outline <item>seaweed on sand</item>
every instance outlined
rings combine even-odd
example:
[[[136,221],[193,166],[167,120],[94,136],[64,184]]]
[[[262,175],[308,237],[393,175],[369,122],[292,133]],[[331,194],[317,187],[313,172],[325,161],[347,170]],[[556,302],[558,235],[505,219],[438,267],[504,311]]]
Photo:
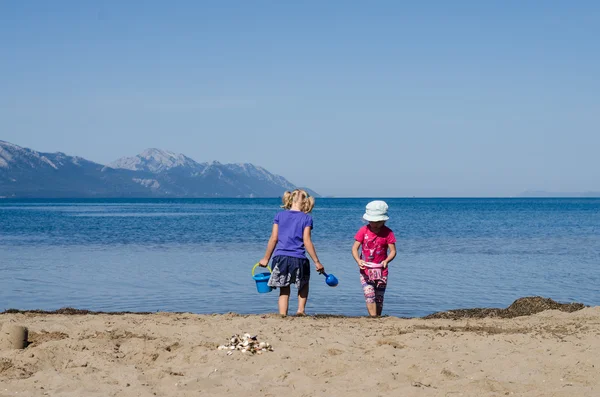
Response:
[[[483,308],[461,309],[452,310],[441,312],[437,312],[424,317],[424,319],[452,319],[475,318],[497,317],[498,318],[511,318],[535,314],[547,310],[559,310],[565,312],[572,312],[583,309],[585,305],[581,303],[559,303],[549,298],[537,297],[524,297],[516,300],[508,307],[504,309],[496,308]]]
[[[150,312],[113,312],[91,311],[89,310],[66,307],[52,311],[38,310],[28,310],[8,309],[0,313],[1,314],[49,314],[72,315],[91,315],[106,314],[113,315],[136,314],[153,314]]]

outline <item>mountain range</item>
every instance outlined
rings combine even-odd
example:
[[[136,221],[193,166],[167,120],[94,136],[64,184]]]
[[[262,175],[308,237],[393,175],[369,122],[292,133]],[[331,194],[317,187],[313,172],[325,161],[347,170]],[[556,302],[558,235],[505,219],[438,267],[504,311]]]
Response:
[[[600,197],[600,191],[573,192],[553,192],[532,190],[528,190],[520,194],[518,197],[531,198],[592,198],[596,198]]]
[[[54,153],[43,153],[0,140],[0,198],[59,198],[172,197],[280,197],[285,190],[294,190],[296,186],[283,177],[271,173],[262,167],[247,163],[233,164],[222,164],[216,161],[200,163],[184,155],[158,149],[148,149],[136,156],[123,158],[106,165],[99,164],[76,156],[70,156],[60,152]],[[315,192],[308,189],[309,193],[318,196]]]

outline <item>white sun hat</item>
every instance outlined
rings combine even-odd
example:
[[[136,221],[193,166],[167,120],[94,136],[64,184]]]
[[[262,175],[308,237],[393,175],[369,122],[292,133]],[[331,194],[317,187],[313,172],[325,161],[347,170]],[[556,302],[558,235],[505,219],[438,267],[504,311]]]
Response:
[[[363,220],[375,222],[380,221],[386,221],[390,218],[387,214],[388,206],[385,202],[380,200],[369,202],[366,206],[366,211],[363,216]]]

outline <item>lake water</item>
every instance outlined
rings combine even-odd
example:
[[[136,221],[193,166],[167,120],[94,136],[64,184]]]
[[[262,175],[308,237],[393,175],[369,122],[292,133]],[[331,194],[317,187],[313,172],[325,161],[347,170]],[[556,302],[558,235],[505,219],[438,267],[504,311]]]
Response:
[[[198,313],[259,313],[276,312],[278,291],[259,295],[250,274],[252,266],[263,256],[274,215],[279,209],[279,199],[179,199],[112,200],[0,200],[0,311],[11,308],[53,310],[66,307],[103,311],[178,311]],[[397,235],[398,256],[390,265],[390,275],[383,314],[412,317],[455,308],[506,307],[519,297],[539,295],[563,302],[577,301],[590,305],[600,304],[600,199],[386,199],[390,207],[390,220],[387,224]],[[336,275],[341,282],[337,288],[327,287],[323,277],[313,271],[307,313],[314,314],[366,315],[356,264],[350,254],[354,234],[363,223],[361,216],[369,199],[332,199],[318,199],[314,212],[313,239],[319,256],[327,271]],[[296,298],[292,296],[290,312],[295,312]]]

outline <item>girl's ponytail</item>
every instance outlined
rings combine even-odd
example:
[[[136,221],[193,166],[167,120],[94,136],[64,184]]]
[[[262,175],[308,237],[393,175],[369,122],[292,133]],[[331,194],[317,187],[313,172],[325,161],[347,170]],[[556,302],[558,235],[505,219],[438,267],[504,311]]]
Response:
[[[306,213],[310,213],[313,209],[315,204],[315,201],[314,197],[309,196],[307,192],[302,191],[305,193],[304,199],[302,205],[302,211]]]
[[[280,207],[288,210],[292,207],[293,199],[293,193],[289,191],[285,191],[283,197],[282,196],[282,201],[283,205]]]

